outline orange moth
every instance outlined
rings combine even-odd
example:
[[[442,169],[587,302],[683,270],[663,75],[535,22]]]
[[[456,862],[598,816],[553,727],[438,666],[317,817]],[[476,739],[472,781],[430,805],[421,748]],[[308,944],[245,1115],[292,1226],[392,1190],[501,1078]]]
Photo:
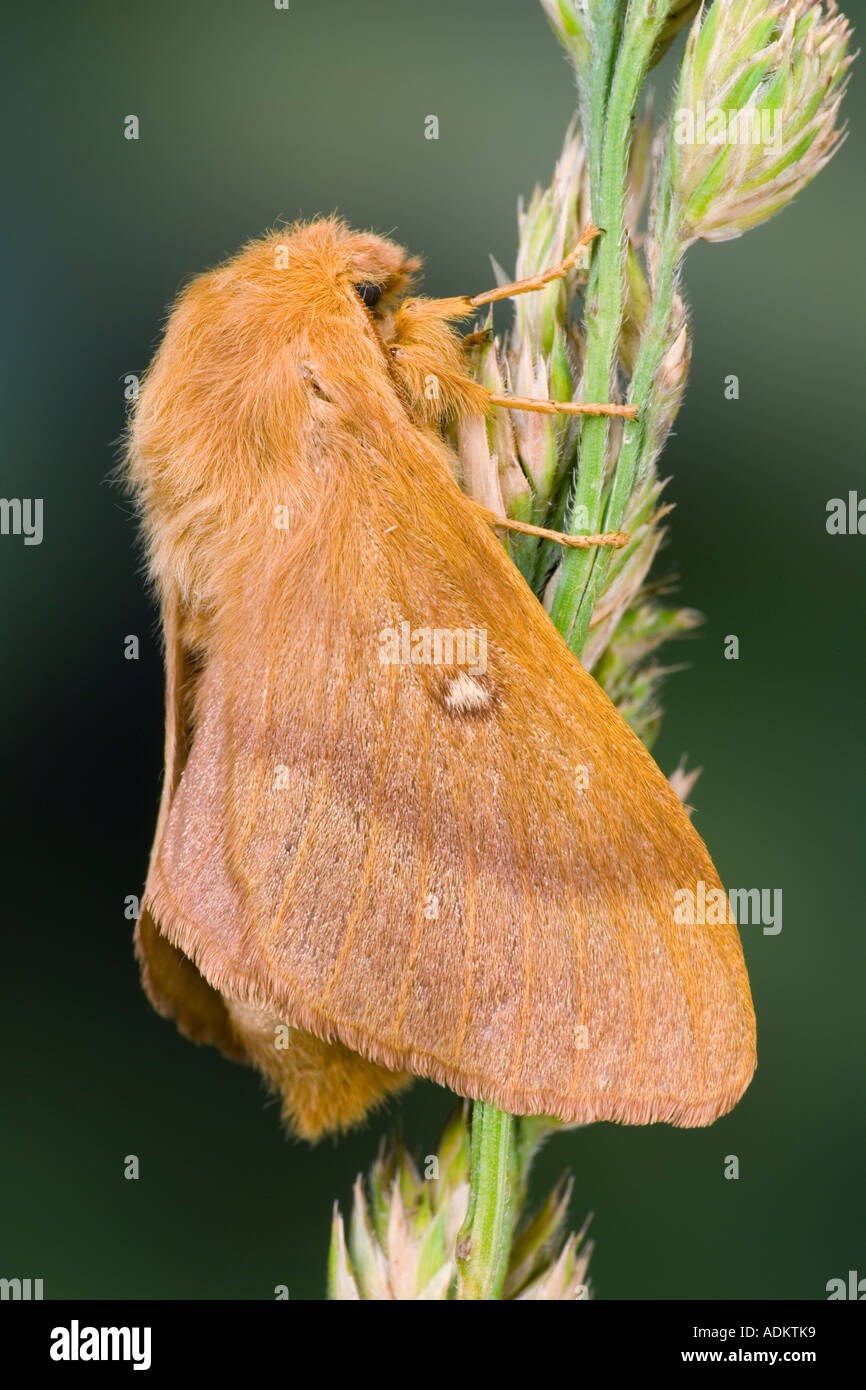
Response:
[[[417,264],[397,244],[326,219],[266,236],[188,286],[177,301],[139,397],[130,433],[127,471],[139,501],[164,626],[167,695],[165,780],[136,946],[149,999],[188,1036],[258,1066],[281,1097],[288,1126],[309,1138],[356,1123],[373,1104],[419,1075],[517,1114],[545,1113],[569,1122],[706,1124],[735,1105],[755,1068],[755,1020],[736,926],[678,924],[677,891],[721,886],[705,847],[665,777],[599,687],[574,658],[497,540],[491,515],[460,492],[443,426],[507,405],[471,379],[454,324],[487,300],[533,288],[565,269],[470,301],[406,298]],[[484,635],[484,659],[467,660],[467,634]],[[561,406],[623,414],[630,408]]]

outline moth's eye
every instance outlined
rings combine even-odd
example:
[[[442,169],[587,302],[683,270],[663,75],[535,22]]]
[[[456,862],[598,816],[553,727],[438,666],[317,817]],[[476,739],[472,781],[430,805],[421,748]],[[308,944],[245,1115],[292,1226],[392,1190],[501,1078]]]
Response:
[[[366,282],[361,282],[353,285],[355,292],[366,306],[370,308],[376,305],[380,298],[382,291],[380,286]]]

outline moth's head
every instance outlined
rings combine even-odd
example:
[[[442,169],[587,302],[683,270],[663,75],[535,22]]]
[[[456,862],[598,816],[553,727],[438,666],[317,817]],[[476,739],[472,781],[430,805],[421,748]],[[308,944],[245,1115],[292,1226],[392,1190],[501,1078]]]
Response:
[[[149,446],[163,455],[196,455],[200,467],[218,451],[226,467],[232,458],[235,468],[287,454],[287,439],[300,446],[305,434],[313,434],[328,402],[336,402],[350,415],[359,411],[358,391],[374,395],[388,371],[382,340],[421,263],[389,239],[352,231],[334,217],[275,231],[243,248],[235,257],[192,281],[181,294],[170,316],[165,336],[145,382],[136,412],[132,443],[142,459]]]
[[[240,301],[251,315],[284,331],[306,333],[318,318],[342,320],[357,327],[359,307],[379,325],[395,311],[422,263],[395,242],[373,234],[354,232],[338,219],[330,218],[277,231],[247,245],[237,256],[211,274],[217,287]]]
[[[324,347],[338,357],[347,340],[355,340],[373,325],[381,335],[405,296],[422,263],[393,241],[368,233],[355,233],[334,217],[277,231],[248,244],[231,260],[193,281],[180,303],[197,320],[204,351],[209,345],[229,352],[233,346],[243,350],[245,363],[266,370],[268,363],[282,363],[289,351],[302,352],[308,346]]]

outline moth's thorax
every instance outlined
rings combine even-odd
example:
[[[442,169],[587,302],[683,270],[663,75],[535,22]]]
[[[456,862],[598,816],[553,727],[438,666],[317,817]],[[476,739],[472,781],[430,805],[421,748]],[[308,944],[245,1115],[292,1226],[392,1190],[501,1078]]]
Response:
[[[400,521],[408,492],[423,510],[423,494],[456,465],[440,434],[449,421],[485,411],[485,393],[470,378],[459,337],[433,301],[405,298],[416,264],[402,248],[385,239],[349,232],[341,223],[329,220],[273,234],[247,246],[231,262],[195,279],[177,301],[158,352],[145,377],[130,431],[129,474],[142,506],[152,572],[161,592],[178,591],[197,631],[206,631],[213,613],[232,605],[238,585],[260,572],[272,554],[285,556],[287,546],[305,547],[312,533],[324,545],[338,523],[347,535],[362,517],[377,533]],[[366,301],[370,284],[382,291],[371,309]]]

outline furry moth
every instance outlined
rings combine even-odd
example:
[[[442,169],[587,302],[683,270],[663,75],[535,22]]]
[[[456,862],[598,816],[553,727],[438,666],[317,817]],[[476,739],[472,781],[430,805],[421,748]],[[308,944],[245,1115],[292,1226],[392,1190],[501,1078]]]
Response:
[[[149,999],[188,1036],[258,1066],[279,1094],[288,1126],[308,1138],[355,1123],[375,1103],[419,1074],[515,1113],[545,1113],[570,1121],[707,1123],[731,1108],[755,1070],[755,1020],[736,926],[677,924],[675,893],[697,883],[722,887],[704,845],[663,773],[562,640],[497,540],[488,514],[460,491],[443,425],[502,405],[470,377],[454,323],[491,296],[437,301],[406,297],[417,264],[397,244],[326,219],[267,236],[191,283],[178,299],[134,410],[127,473],[138,499],[164,628],[167,702],[164,788],[135,946]],[[440,643],[439,659],[385,659],[383,634],[485,634],[485,661],[469,667],[458,642]],[[628,407],[567,407],[619,413]]]

